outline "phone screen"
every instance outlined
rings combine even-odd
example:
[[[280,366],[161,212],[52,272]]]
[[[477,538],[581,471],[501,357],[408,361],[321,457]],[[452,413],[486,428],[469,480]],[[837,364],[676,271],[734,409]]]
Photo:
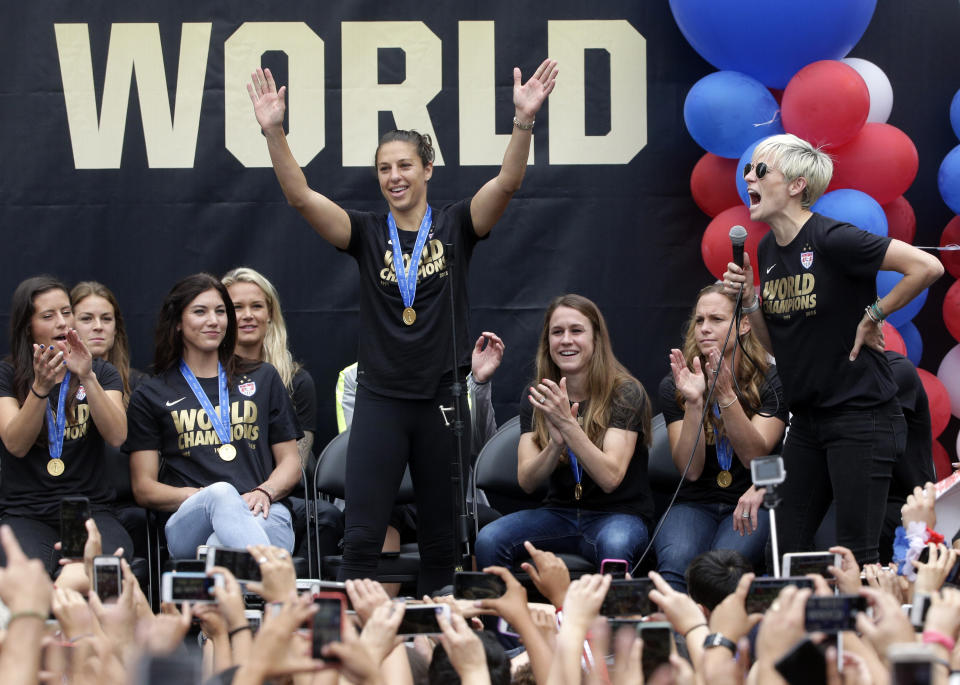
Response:
[[[207,570],[215,566],[222,566],[231,572],[238,581],[253,581],[258,582],[262,579],[258,563],[250,553],[244,550],[220,548],[212,548],[208,551],[207,560]]]
[[[894,662],[891,666],[892,676],[891,683],[897,685],[931,685],[935,682],[934,679],[933,664],[928,661],[902,661],[900,662]]]
[[[316,597],[313,602],[319,608],[313,617],[312,626],[312,655],[314,659],[322,659],[321,652],[322,648],[329,643],[341,641],[341,622],[343,611],[343,603],[340,598]]]
[[[611,575],[613,579],[624,579],[628,570],[628,565],[626,561],[622,560],[606,559],[601,564],[601,574],[607,575]]]
[[[171,584],[171,601],[175,603],[190,602],[209,602],[213,601],[212,591],[215,584],[215,578],[199,574],[185,574],[173,573]]]
[[[643,641],[642,660],[642,666],[645,682],[649,682],[650,678],[659,666],[669,662],[672,640],[672,629],[669,623],[653,623],[639,624],[637,629],[640,637]]]
[[[472,600],[494,599],[502,596],[506,591],[506,585],[501,578],[493,574],[473,572],[456,572],[454,578],[454,597],[463,599]]]
[[[835,554],[830,553],[824,553],[820,554],[805,554],[789,555],[790,564],[789,571],[789,576],[802,576],[810,574],[820,575],[830,580],[834,579],[832,575],[827,571],[827,567],[832,565],[837,567]]]
[[[653,607],[648,595],[654,587],[652,580],[645,579],[617,580],[612,581],[600,609],[600,614],[604,616],[614,616],[647,615],[653,612]]]
[[[824,654],[819,647],[808,639],[804,639],[798,643],[774,665],[776,669],[789,685],[826,685],[826,662]]]
[[[789,585],[794,585],[800,588],[813,588],[813,581],[805,577],[790,576],[785,578],[755,578],[751,584],[746,600],[746,613],[765,613],[783,588]]]
[[[855,629],[857,614],[866,611],[867,605],[867,598],[856,595],[837,595],[824,597],[814,596],[809,597],[806,605],[805,622],[805,628],[807,632],[814,632],[835,633]]]
[[[94,589],[101,601],[106,602],[117,599],[120,594],[120,565],[118,560],[114,563],[104,563],[98,564],[95,559],[94,568]]]
[[[407,604],[404,615],[397,632],[398,635],[433,634],[438,634],[442,632],[437,619],[437,612],[444,609],[435,605],[411,605]]]
[[[84,522],[91,516],[88,498],[82,498],[65,498],[61,500],[60,513],[60,527],[61,557],[66,558],[82,558],[88,535]]]

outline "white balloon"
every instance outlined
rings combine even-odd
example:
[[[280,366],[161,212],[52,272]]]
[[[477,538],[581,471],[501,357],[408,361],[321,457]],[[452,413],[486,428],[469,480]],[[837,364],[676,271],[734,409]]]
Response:
[[[849,57],[840,60],[844,63],[856,70],[866,83],[870,97],[870,105],[867,122],[886,123],[891,113],[893,102],[893,91],[890,81],[883,71],[873,63],[863,59]]]
[[[960,418],[960,343],[951,349],[942,360],[937,371],[937,376],[947,389],[950,399],[951,414],[956,417]]]

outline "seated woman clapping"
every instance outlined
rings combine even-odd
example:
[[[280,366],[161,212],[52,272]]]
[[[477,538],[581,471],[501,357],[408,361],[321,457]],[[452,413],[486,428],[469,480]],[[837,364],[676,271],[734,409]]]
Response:
[[[643,386],[614,358],[605,322],[596,304],[584,297],[572,294],[556,298],[547,309],[537,353],[537,379],[521,407],[521,437],[518,452],[518,478],[521,486],[531,493],[546,481],[549,490],[542,507],[510,514],[481,529],[476,546],[478,567],[498,565],[509,568],[526,556],[525,540],[544,550],[580,554],[598,565],[605,557],[632,561],[648,542],[648,524],[653,515],[653,502],[647,475],[648,449],[651,433],[651,411]]]

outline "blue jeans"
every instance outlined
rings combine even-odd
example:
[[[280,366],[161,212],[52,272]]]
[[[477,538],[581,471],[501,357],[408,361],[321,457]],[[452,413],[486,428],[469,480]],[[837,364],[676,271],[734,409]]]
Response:
[[[685,571],[690,562],[698,555],[709,550],[721,549],[737,551],[749,560],[759,573],[764,560],[764,553],[769,534],[769,511],[761,508],[758,513],[758,529],[751,534],[742,536],[733,529],[732,514],[735,508],[735,504],[684,502],[674,505],[668,512],[654,543],[657,560],[657,570],[672,587],[681,592],[686,592]]]
[[[498,564],[512,570],[516,563],[529,557],[522,543],[529,541],[537,548],[559,553],[579,554],[599,567],[602,560],[609,558],[624,559],[632,566],[636,557],[648,543],[648,531],[643,519],[638,516],[554,507],[544,507],[516,512],[500,518],[485,526],[480,532],[476,542],[476,555],[479,568]]]
[[[246,503],[231,483],[217,482],[205,487],[184,501],[166,523],[165,531],[169,553],[173,558],[193,558],[198,546],[203,544],[223,546],[242,549],[249,545],[273,545],[293,552],[294,534],[290,513],[283,505],[276,503],[270,506],[268,519],[253,515]]]
[[[778,489],[782,499],[777,516],[780,553],[812,551],[815,534],[831,502],[836,502],[837,544],[850,548],[860,565],[877,562],[879,538],[885,514],[887,495],[894,463],[906,445],[906,423],[897,400],[893,399],[883,405],[865,409],[845,407],[805,410],[794,413],[782,453],[787,479]]]

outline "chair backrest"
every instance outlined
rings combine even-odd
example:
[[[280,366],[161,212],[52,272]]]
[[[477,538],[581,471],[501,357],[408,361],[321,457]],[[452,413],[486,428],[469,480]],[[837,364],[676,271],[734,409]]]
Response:
[[[350,429],[334,437],[325,447],[319,456],[316,468],[314,472],[314,496],[325,495],[345,499],[345,482],[347,457]],[[404,473],[400,488],[395,500],[395,504],[407,504],[415,501],[411,477],[408,466]],[[378,474],[371,474],[372,479]]]
[[[478,456],[475,467],[476,486],[483,490],[493,507],[502,514],[538,506],[543,500],[547,491],[546,482],[532,494],[526,493],[520,486],[517,479],[518,447],[521,433],[520,428],[519,417],[514,417],[502,425],[484,446]]]
[[[648,472],[651,488],[655,491],[661,492],[666,491],[672,492],[675,488],[680,475],[674,464],[671,453],[668,433],[663,414],[659,413],[652,418],[652,444],[649,450]]]

